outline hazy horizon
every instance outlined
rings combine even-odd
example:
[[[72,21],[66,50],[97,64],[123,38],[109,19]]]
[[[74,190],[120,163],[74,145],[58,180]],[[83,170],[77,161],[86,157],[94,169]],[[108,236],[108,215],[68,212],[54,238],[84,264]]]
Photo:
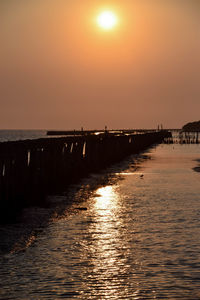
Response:
[[[185,123],[199,120],[200,102],[200,86],[199,82],[200,74],[200,6],[198,0],[170,0],[166,1],[146,0],[112,0],[108,1],[90,0],[52,0],[28,1],[0,0],[0,101],[1,105],[0,116],[0,129],[81,129],[103,129],[106,125],[109,129],[128,128],[157,128],[158,124],[163,124],[163,128],[181,128]],[[99,29],[96,23],[96,19],[100,11],[107,9],[115,12],[119,20],[118,26],[109,33]]]

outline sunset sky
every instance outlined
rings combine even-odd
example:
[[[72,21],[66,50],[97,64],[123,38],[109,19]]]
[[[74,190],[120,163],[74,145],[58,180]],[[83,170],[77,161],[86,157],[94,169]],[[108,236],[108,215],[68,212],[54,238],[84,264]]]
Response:
[[[0,129],[78,129],[82,126],[86,129],[101,129],[106,125],[110,128],[156,128],[161,122],[165,127],[172,128],[180,127],[188,121],[200,120],[200,0],[194,0],[49,0],[0,0]],[[99,26],[98,17],[104,11],[111,11],[117,19],[116,24],[108,30]]]

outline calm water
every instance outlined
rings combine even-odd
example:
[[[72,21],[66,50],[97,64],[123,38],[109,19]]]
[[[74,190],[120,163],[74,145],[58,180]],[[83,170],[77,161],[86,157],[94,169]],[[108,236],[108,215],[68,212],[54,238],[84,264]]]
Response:
[[[0,142],[11,141],[24,140],[29,139],[33,139],[42,138],[46,137],[46,131],[44,130],[0,130]]]
[[[1,226],[1,245],[3,250],[0,259],[1,266],[0,273],[0,299],[136,299],[200,299],[200,175],[199,171],[200,161],[200,145],[160,145],[139,156],[133,156],[126,161],[113,167],[98,175],[92,175],[81,184],[73,187],[66,194],[50,198],[51,205],[47,208],[33,208],[25,211],[20,224]]]

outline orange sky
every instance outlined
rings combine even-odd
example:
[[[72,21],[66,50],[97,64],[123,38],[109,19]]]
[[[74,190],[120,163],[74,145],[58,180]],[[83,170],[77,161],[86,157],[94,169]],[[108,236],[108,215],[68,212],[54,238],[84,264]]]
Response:
[[[111,1],[89,0],[18,0],[1,0],[0,5],[0,99],[1,106],[0,115],[0,128],[71,129],[83,127],[93,129],[104,128],[105,124],[110,128],[155,128],[160,122],[166,127],[180,127],[188,121],[199,120],[200,102],[200,6],[198,0],[116,0]],[[119,23],[115,30],[105,32],[96,25],[96,16],[104,9],[112,10],[118,15]]]

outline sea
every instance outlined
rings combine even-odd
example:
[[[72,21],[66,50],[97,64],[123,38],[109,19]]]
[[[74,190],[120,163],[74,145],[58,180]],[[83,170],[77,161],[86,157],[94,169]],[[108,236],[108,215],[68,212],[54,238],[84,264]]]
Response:
[[[45,138],[48,136],[46,135],[47,131],[45,130],[0,130],[0,142],[15,141],[19,140],[34,139],[41,138]]]
[[[139,154],[130,156],[126,159],[98,173],[91,174],[77,184],[69,186],[58,195],[48,197],[48,205],[41,207],[26,208],[15,222],[11,224],[0,225],[0,299],[4,300],[81,299],[130,299],[134,300],[155,299],[169,299],[196,300],[200,299],[200,144],[161,144],[152,147]],[[45,131],[0,131],[1,141],[41,137],[45,136]]]

